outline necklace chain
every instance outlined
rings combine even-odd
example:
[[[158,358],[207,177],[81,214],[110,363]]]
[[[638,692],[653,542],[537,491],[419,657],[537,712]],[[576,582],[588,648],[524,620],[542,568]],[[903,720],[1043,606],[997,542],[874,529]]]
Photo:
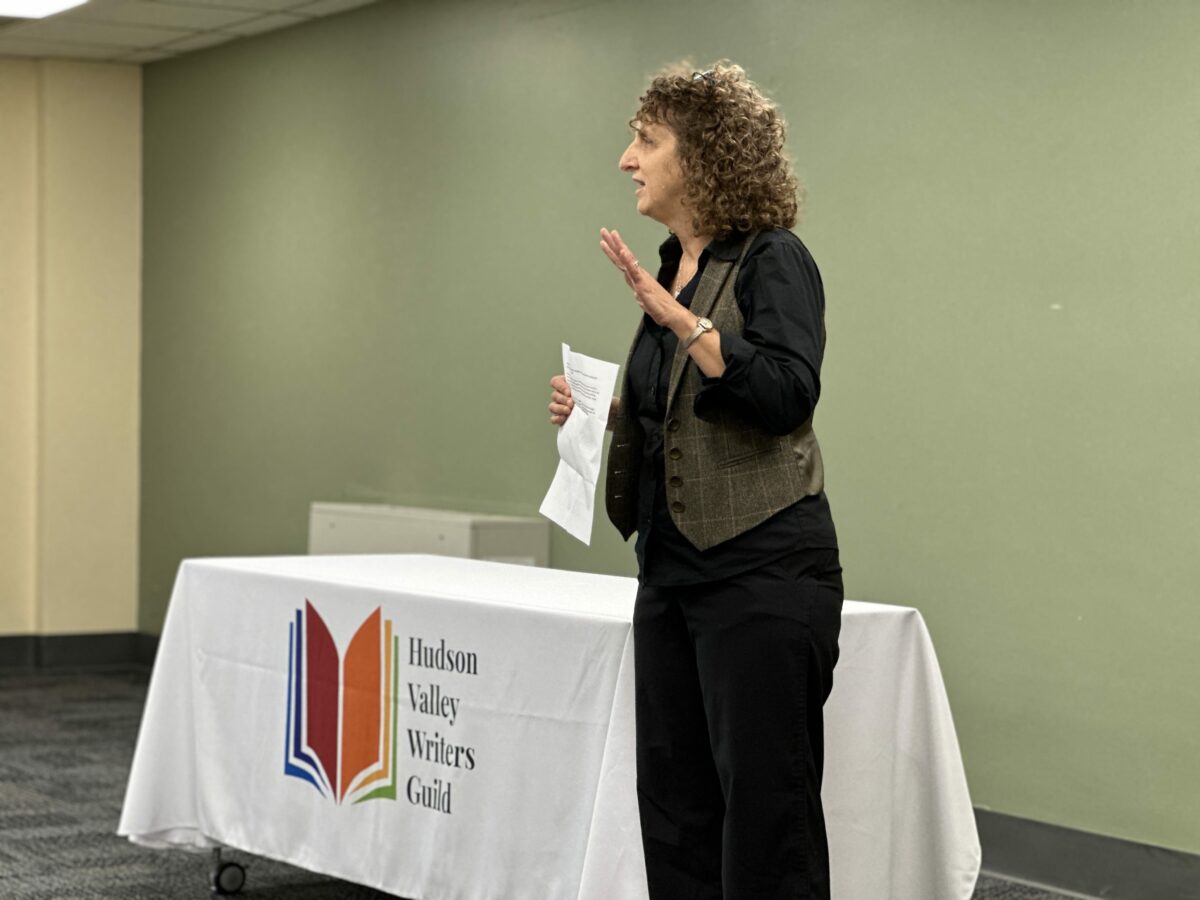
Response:
[[[675,282],[678,286],[677,288],[673,290],[674,297],[677,299],[690,281],[695,277],[695,272],[694,269],[692,273],[686,280],[681,280],[682,275],[677,271]]]

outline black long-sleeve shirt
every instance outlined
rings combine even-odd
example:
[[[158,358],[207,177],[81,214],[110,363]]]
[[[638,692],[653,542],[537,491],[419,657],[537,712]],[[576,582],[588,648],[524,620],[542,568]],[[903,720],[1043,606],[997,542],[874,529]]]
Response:
[[[820,364],[824,345],[822,283],[815,262],[797,237],[782,228],[758,234],[750,246],[735,283],[735,298],[745,321],[742,333],[720,332],[720,346],[726,369],[719,378],[704,377],[692,411],[701,418],[722,407],[734,410],[747,421],[774,435],[788,435],[810,417],[820,395]],[[648,584],[673,585],[719,580],[744,572],[802,548],[836,549],[836,535],[825,493],[804,498],[748,531],[705,551],[698,551],[678,530],[670,516],[665,495],[662,426],[665,418],[670,366],[678,343],[674,334],[645,315],[643,333],[631,357],[628,374],[631,401],[645,436],[639,482],[638,555],[641,581]],[[710,256],[736,261],[745,235],[734,234],[728,239],[711,242],[701,255],[696,275],[677,298],[682,305],[690,306],[699,278]],[[683,249],[674,235],[660,246],[659,282],[669,287],[677,271]]]

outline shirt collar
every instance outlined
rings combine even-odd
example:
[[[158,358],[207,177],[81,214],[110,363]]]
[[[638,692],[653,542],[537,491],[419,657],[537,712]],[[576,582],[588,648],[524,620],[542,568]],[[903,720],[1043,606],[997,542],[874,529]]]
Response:
[[[727,261],[736,261],[740,255],[745,239],[749,236],[747,232],[733,231],[724,238],[711,241],[706,249],[716,258]]]
[[[726,261],[736,261],[740,254],[743,243],[747,235],[745,232],[733,231],[726,238],[712,240],[703,251],[701,259],[707,254]],[[659,252],[662,265],[678,265],[682,252],[681,244],[676,235],[672,234],[660,245]]]

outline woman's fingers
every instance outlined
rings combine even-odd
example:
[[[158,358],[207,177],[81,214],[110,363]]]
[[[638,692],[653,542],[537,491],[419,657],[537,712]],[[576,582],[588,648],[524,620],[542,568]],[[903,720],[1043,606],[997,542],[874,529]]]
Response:
[[[600,245],[603,252],[618,269],[624,271],[624,268],[616,252],[610,248],[608,244],[602,241]]]
[[[635,256],[624,243],[617,232],[601,228],[601,234],[602,242],[601,246],[603,251],[616,266],[628,275],[632,275],[635,281],[641,276],[641,267]]]
[[[623,241],[620,237],[618,232],[601,228],[601,233],[602,237],[615,253],[619,253],[627,248]]]
[[[640,308],[660,324],[665,324],[665,319],[671,315],[677,304],[666,289],[661,286],[655,277],[645,271],[630,249],[625,245],[618,232],[601,227],[601,249],[610,260],[622,273],[627,285],[633,290],[636,301]]]
[[[640,267],[622,261],[611,249],[606,246],[602,245],[602,248],[613,264],[622,274],[628,286],[636,292],[642,279],[643,273]]]
[[[621,271],[626,283],[634,293],[636,301],[643,311],[648,311],[647,303],[655,290],[662,290],[656,279],[645,272],[639,262],[620,237],[619,233],[601,227],[601,249],[613,264]]]
[[[633,264],[637,261],[625,250],[626,259],[624,259],[607,245],[602,243],[600,247],[617,269],[621,271],[630,287],[635,287],[641,273],[640,267]]]
[[[620,264],[621,255],[623,251],[627,249],[620,241],[616,239],[612,233],[609,231],[603,241],[604,245],[609,256]]]
[[[575,405],[571,395],[570,387],[563,375],[556,375],[549,381],[552,388],[551,400],[548,406],[551,424],[563,425]]]
[[[640,267],[638,261],[630,249],[625,245],[618,232],[610,232],[610,239],[609,243],[626,272],[636,275]]]

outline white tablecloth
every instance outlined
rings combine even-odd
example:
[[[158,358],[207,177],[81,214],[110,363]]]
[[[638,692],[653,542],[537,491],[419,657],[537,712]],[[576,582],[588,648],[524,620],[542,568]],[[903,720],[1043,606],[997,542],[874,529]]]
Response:
[[[629,579],[436,557],[349,556],[195,560],[181,565],[161,639],[119,828],[130,840],[152,847],[234,847],[420,900],[641,900],[646,894],[635,794],[631,617],[636,583]],[[841,656],[826,713],[825,799],[836,900],[967,900],[981,862],[978,839],[953,725],[932,645],[916,610],[847,601],[842,619]]]

